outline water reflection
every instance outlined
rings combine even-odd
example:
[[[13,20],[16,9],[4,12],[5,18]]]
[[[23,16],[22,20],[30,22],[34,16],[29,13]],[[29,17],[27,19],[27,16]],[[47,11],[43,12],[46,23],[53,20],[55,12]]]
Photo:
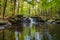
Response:
[[[52,39],[53,37],[51,35],[51,33],[50,35],[48,29],[45,30],[45,35],[47,36],[48,40],[54,40]]]
[[[16,40],[18,40],[18,36],[19,32],[17,31],[15,31]]]
[[[5,34],[4,39],[5,40],[60,40],[60,25],[58,24],[49,24],[39,23],[33,24],[35,23],[22,23],[20,24],[16,24],[9,27],[6,27],[5,31],[4,29],[4,36]],[[0,36],[1,34],[0,39],[3,40],[1,39],[3,35],[1,31],[3,30],[0,30]]]

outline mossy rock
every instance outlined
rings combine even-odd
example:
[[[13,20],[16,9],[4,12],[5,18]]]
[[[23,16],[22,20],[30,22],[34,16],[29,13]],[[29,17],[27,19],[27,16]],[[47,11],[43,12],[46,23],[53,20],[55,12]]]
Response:
[[[50,19],[46,22],[51,22],[56,21],[54,19]]]
[[[5,21],[0,21],[0,27],[2,25],[6,25],[8,23]]]
[[[35,17],[37,16],[33,17],[30,17],[36,20],[38,22],[46,22],[40,17]]]
[[[23,15],[15,15],[14,17],[10,17],[9,22],[12,22],[10,23],[14,24],[22,22],[23,18]]]

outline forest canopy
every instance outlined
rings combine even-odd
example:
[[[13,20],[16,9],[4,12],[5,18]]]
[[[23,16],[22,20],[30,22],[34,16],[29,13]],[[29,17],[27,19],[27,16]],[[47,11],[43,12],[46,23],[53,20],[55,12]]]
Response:
[[[25,16],[47,16],[60,18],[60,0],[0,0],[0,13],[1,17],[9,16],[13,16],[19,14],[21,14]]]

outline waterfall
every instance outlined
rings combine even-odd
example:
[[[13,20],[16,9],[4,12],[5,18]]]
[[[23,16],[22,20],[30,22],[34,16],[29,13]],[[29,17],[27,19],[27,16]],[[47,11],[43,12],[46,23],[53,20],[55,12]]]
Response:
[[[30,22],[35,24],[34,20],[33,22],[34,19],[30,18],[28,18],[32,21]]]
[[[33,23],[34,25],[35,23],[33,20],[35,19],[29,18],[30,22],[31,23],[23,23],[24,28],[25,27],[29,26],[27,27],[32,27]],[[25,20],[25,19],[24,18],[24,20]]]
[[[33,23],[33,19],[32,18],[28,18],[32,21],[30,22]]]

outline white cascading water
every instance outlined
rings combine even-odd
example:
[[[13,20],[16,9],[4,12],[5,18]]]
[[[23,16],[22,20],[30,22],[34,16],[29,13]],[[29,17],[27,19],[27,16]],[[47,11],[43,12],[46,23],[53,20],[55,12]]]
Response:
[[[33,20],[35,19],[29,18],[31,22],[30,23],[29,27],[32,27],[33,23],[34,25],[35,23]]]
[[[31,21],[31,23],[35,23],[33,20],[35,19],[29,18]]]
[[[29,26],[27,27],[32,27],[33,23],[34,25],[35,23],[33,20],[35,19],[29,18],[30,19],[30,23],[23,23],[23,24],[24,27]],[[25,20],[25,19],[24,18],[24,20]]]

